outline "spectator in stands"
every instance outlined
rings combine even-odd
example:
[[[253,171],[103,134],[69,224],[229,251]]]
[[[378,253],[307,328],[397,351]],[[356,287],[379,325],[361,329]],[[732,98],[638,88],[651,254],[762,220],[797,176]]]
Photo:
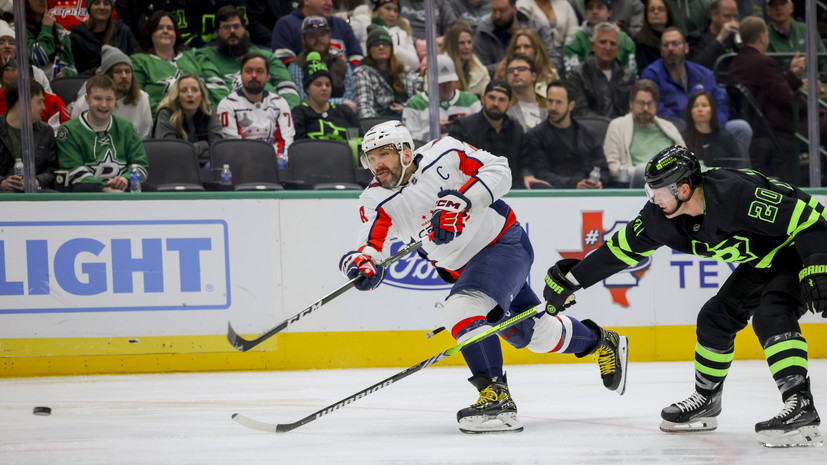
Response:
[[[210,158],[209,149],[212,144],[224,138],[223,129],[217,114],[211,106],[207,96],[207,90],[203,82],[194,73],[185,73],[175,81],[167,94],[159,104],[157,115],[153,131],[153,139],[181,139],[191,142],[195,146],[200,165],[204,166],[208,163]]]
[[[89,12],[89,18],[83,23],[72,27],[70,36],[73,53],[78,74],[82,76],[92,76],[101,64],[103,45],[109,45],[117,48],[127,55],[131,55],[137,47],[137,42],[129,28],[123,22],[114,20],[114,0],[87,0],[86,5]]]
[[[721,55],[735,51],[741,46],[736,39],[739,38],[739,23],[737,19],[737,5],[735,0],[713,0],[710,6],[710,20],[708,26],[701,31],[692,32],[686,37],[689,44],[689,50],[688,59],[709,69],[714,69],[715,63]]]
[[[794,6],[791,0],[768,0],[766,9],[768,21],[769,45],[767,52],[780,52],[784,53],[799,52],[806,54],[806,46],[807,28],[805,23],[794,20],[793,15]],[[827,73],[827,58],[820,58],[817,62],[820,73]],[[823,40],[819,39],[816,43],[818,53],[827,52]],[[778,59],[782,69],[788,69],[791,58]]]
[[[643,25],[635,38],[636,50],[636,55],[635,59],[639,72],[661,57],[660,47],[661,43],[661,35],[666,28],[675,26],[674,16],[670,7],[664,0],[646,0],[645,5],[645,13]]]
[[[804,56],[797,56],[791,60],[788,71],[783,71],[777,61],[765,55],[769,45],[769,35],[765,21],[759,17],[751,16],[741,20],[740,31],[744,44],[730,65],[730,73],[733,81],[744,85],[755,98],[768,124],[766,126],[757,121],[752,121],[755,136],[750,148],[752,168],[764,173],[768,173],[786,182],[793,182],[797,180],[798,156],[794,151],[793,134],[800,129],[807,134],[807,116],[801,118],[801,128],[794,128],[792,118],[795,93],[804,83],[797,76],[804,71],[806,64]],[[806,115],[806,105],[802,99],[799,106],[802,115]],[[822,116],[820,132],[824,133],[824,120]]]
[[[133,67],[133,76],[139,87],[149,95],[150,112],[155,113],[159,104],[181,73],[194,73],[202,76],[211,75],[205,78],[211,87],[216,88],[216,94],[226,95],[228,91],[224,82],[212,64],[206,63],[209,68],[205,69],[197,63],[194,53],[190,51],[183,52],[184,42],[174,17],[168,11],[155,11],[144,24],[139,37],[139,51],[131,56]],[[211,100],[221,101],[216,96]]]
[[[134,37],[138,40],[140,45],[140,36],[146,22],[156,13],[160,11],[168,12],[174,20],[175,24],[180,28],[182,24],[186,24],[186,0],[115,0],[115,10],[119,20],[123,21],[130,29]]]
[[[750,168],[748,150],[728,131],[720,127],[718,120],[717,103],[715,97],[705,90],[694,92],[690,97],[687,104],[685,117],[686,125],[682,134],[687,146],[705,167]]]
[[[69,32],[55,22],[55,18],[49,9],[47,0],[26,0],[25,11],[27,32],[26,36],[27,50],[30,55],[31,64],[41,69],[51,79],[66,76],[75,76],[77,72]]]
[[[524,13],[517,11],[516,0],[491,0],[492,11],[491,16],[486,18],[478,25],[473,39],[475,52],[486,66],[490,73],[494,73],[500,61],[505,57],[506,51],[513,36],[522,29],[533,29],[540,37],[545,51],[557,70],[563,70],[563,61],[561,52],[555,45],[547,26],[547,22],[540,22],[530,19]]]
[[[752,130],[746,121],[739,119],[730,120],[727,97],[723,90],[718,86],[712,71],[685,59],[689,49],[680,29],[674,27],[665,29],[662,35],[662,58],[652,63],[641,73],[641,77],[655,82],[661,92],[657,113],[660,117],[683,118],[689,95],[699,90],[705,90],[714,95],[717,102],[719,122],[748,148],[752,137]]]
[[[353,73],[353,87],[358,109],[358,115],[360,119],[371,118],[386,116],[390,118],[401,118],[403,108],[410,98],[422,90],[422,78],[414,71],[406,70],[405,66],[394,56],[391,38],[385,34],[381,27],[371,31],[367,41],[367,54],[361,65]]]
[[[450,0],[451,6],[457,19],[463,19],[467,21],[473,30],[487,17],[491,14],[492,10],[491,4],[491,0]]]
[[[597,24],[609,21],[612,10],[612,0],[586,0],[587,19],[580,28],[566,43],[563,48],[563,53],[567,74],[575,67],[584,61],[592,49],[591,41],[594,37],[594,28]],[[632,39],[618,28],[620,36],[618,50],[616,58],[619,62],[630,69],[633,73],[637,73],[637,68],[635,60],[635,45]]]
[[[506,51],[503,59],[496,68],[495,77],[499,79],[507,79],[506,72],[507,63],[515,56],[519,54],[524,55],[532,60],[534,64],[534,68],[537,74],[535,85],[535,92],[540,95],[546,95],[546,88],[549,83],[560,79],[560,74],[546,53],[540,36],[533,29],[521,29],[513,35]]]
[[[139,134],[135,131],[132,122],[112,114],[115,107],[116,95],[114,82],[106,75],[95,75],[86,82],[87,93],[85,97],[89,108],[79,116],[61,125],[56,136],[59,168],[67,170],[69,183],[75,191],[125,192],[129,185],[129,178],[133,169],[137,170],[141,177],[141,183],[146,180],[148,168],[146,154]]]
[[[456,20],[445,33],[439,53],[449,56],[454,63],[458,77],[459,89],[480,96],[490,80],[489,72],[475,53],[473,47],[473,31],[470,25],[464,20]]]
[[[354,99],[352,80],[352,72],[350,66],[330,49],[330,30],[327,20],[321,16],[306,16],[302,23],[302,40],[305,48],[288,65],[288,70],[294,83],[299,90],[300,98],[304,101],[308,98],[303,88],[304,76],[304,70],[308,54],[314,52],[321,56],[332,77],[332,90],[331,101],[335,104],[348,106],[355,113],[357,109]]]
[[[298,90],[284,64],[272,53],[253,45],[248,37],[243,19],[244,15],[242,11],[232,6],[225,6],[218,9],[215,14],[215,19],[217,26],[217,40],[216,45],[203,47],[195,50],[195,56],[200,67],[205,73],[211,65],[223,79],[226,87],[223,95],[232,94],[241,86],[240,71],[240,58],[250,52],[255,52],[264,56],[268,63],[268,69],[269,81],[265,83],[265,89],[271,93],[276,93],[283,97],[291,107],[298,105],[300,101]],[[211,101],[213,96],[223,98],[221,89],[210,87],[211,72],[200,75],[211,91]]]
[[[293,2],[281,0],[247,0],[247,12],[250,22],[249,32],[252,42],[262,48],[269,49],[271,45],[272,33],[274,27],[278,19],[289,14],[293,9]]]
[[[236,8],[240,11],[243,24],[249,24],[249,18],[246,7],[247,0],[184,0],[184,14],[183,21],[179,24],[186,46],[193,48],[200,48],[212,43],[217,39],[219,25],[216,16],[216,11],[224,7],[231,7]]]
[[[13,29],[6,21],[0,20],[0,67],[4,66],[9,61],[16,58],[16,37]],[[32,67],[33,74],[32,78],[36,80],[44,89],[46,93],[52,93],[49,80],[44,72],[40,68]]]
[[[351,127],[358,132],[359,121],[355,113],[347,105],[337,105],[331,102],[332,86],[332,75],[326,65],[317,52],[312,52],[307,56],[303,78],[303,87],[308,97],[300,105],[291,110],[296,132],[295,139],[327,139],[348,142],[347,131]]]
[[[612,0],[612,14],[609,20],[618,25],[618,27],[631,37],[634,37],[642,27],[645,15],[644,11],[645,9],[644,2],[640,0]]]
[[[332,49],[336,51],[342,60],[356,67],[363,58],[363,51],[350,25],[345,20],[332,15],[332,0],[301,0],[298,7],[289,14],[279,19],[272,31],[271,48],[277,57],[287,63],[303,51],[302,37],[302,22],[306,16],[323,16],[329,22]]]
[[[532,60],[525,55],[517,54],[508,61],[506,69],[506,80],[511,87],[514,94],[511,107],[507,114],[527,132],[547,118],[545,97],[536,92],[536,84],[537,74]]]
[[[612,181],[620,185],[633,172],[630,187],[642,189],[644,182],[643,174],[646,163],[651,159],[652,153],[657,153],[664,148],[674,145],[685,145],[678,128],[671,122],[656,116],[659,97],[659,89],[655,83],[646,79],[640,79],[632,87],[630,94],[630,113],[612,120],[609,124],[603,146]]]
[[[526,133],[522,150],[522,159],[525,164],[523,174],[535,179],[525,179],[526,188],[539,188],[601,189],[608,180],[608,174],[606,158],[603,152],[602,143],[605,136],[607,123],[604,119],[571,117],[576,102],[571,98],[570,87],[561,81],[555,81],[549,85],[546,103],[548,118]],[[590,174],[596,167],[600,172],[600,180],[591,179]]]
[[[23,122],[21,120],[18,89],[15,83],[3,89],[6,93],[4,100],[8,105],[8,111],[0,117],[0,191],[7,192],[24,192],[24,182],[21,176],[15,174],[14,169],[15,162],[22,159],[22,140],[21,130]],[[33,139],[31,148],[34,161],[35,182],[38,189],[42,187],[48,188],[52,185],[54,178],[54,171],[57,166],[57,156],[54,131],[49,125],[41,121],[41,115],[45,108],[45,92],[42,86],[33,80],[31,86],[31,105],[32,133]]]
[[[605,22],[596,25],[593,30],[592,51],[581,64],[573,68],[568,74],[567,81],[571,84],[572,98],[576,103],[573,112],[573,116],[600,116],[613,119],[629,112],[629,92],[638,76],[628,67],[621,64],[617,57],[620,46],[619,40],[621,32],[618,26],[613,23]]]
[[[400,13],[402,17],[407,19],[411,27],[414,41],[424,41],[426,39],[425,14],[425,0],[399,0]],[[448,1],[436,1],[432,3],[435,8],[433,15],[435,24],[437,37],[442,36],[447,29],[453,22],[456,18],[455,13]]]
[[[689,33],[703,30],[706,26],[710,18],[710,0],[665,0],[668,4],[674,16],[674,26],[679,28],[685,36]]]
[[[567,0],[517,0],[516,5],[517,9],[530,19],[547,26],[556,48],[561,49],[564,43],[572,36],[579,26],[579,21],[575,11]]]
[[[152,129],[152,114],[150,108],[149,98],[146,92],[140,89],[137,82],[133,77],[132,63],[129,57],[117,48],[104,44],[102,61],[99,72],[109,77],[115,84],[116,104],[113,114],[121,117],[132,122],[136,131],[144,139],[150,138]],[[82,95],[74,104],[71,117],[75,118],[88,109],[87,99]]]
[[[358,6],[350,20],[350,25],[366,56],[368,52],[366,42],[368,34],[368,29],[371,24],[383,26],[391,37],[394,48],[394,54],[398,60],[411,70],[417,70],[420,66],[420,61],[412,37],[412,30],[408,21],[399,14],[399,0],[372,0],[372,7],[365,5]]]
[[[56,95],[46,92],[44,98],[44,108],[41,115],[41,120],[51,126],[55,132],[60,125],[70,119],[70,114],[64,102]],[[5,113],[8,108],[6,104],[5,89],[13,84],[16,89],[18,80],[18,64],[16,59],[10,59],[0,70],[0,82],[2,82],[4,88],[0,90],[0,114]],[[30,63],[30,77],[34,74],[32,71],[32,66]]]
[[[437,55],[438,76],[439,120],[440,134],[447,135],[449,127],[455,120],[480,111],[481,105],[478,98],[472,94],[455,88],[459,78],[456,73],[453,61],[446,55]],[[429,95],[425,92],[421,92],[410,99],[403,109],[403,122],[410,132],[415,142],[429,139],[430,128],[429,123]]]
[[[481,101],[482,110],[478,112],[457,120],[449,127],[449,135],[482,150],[507,158],[512,173],[512,189],[523,189],[522,174],[522,164],[520,159],[522,143],[524,132],[521,126],[512,121],[506,114],[511,105],[512,91],[510,85],[504,80],[495,79],[489,82],[486,88]]]
[[[218,111],[225,138],[231,139],[236,138],[262,140],[273,145],[281,167],[287,167],[288,146],[293,142],[295,131],[289,106],[284,98],[267,91],[264,87],[270,78],[268,57],[258,52],[250,52],[241,58],[241,75],[242,87],[228,96],[219,103]]]

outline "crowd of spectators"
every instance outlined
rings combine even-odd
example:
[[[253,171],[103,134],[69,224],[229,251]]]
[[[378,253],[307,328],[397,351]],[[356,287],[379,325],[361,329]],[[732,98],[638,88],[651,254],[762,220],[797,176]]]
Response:
[[[65,171],[69,190],[120,192],[129,190],[130,174],[144,181],[150,172],[142,140],[179,139],[193,143],[201,169],[209,169],[210,147],[221,139],[254,139],[271,143],[279,168],[289,168],[290,145],[297,139],[329,139],[354,144],[370,123],[401,118],[418,143],[430,138],[429,98],[439,98],[439,134],[456,137],[509,160],[515,189],[642,187],[643,164],[657,151],[674,143],[688,146],[706,166],[750,167],[802,184],[802,168],[794,133],[810,134],[801,90],[808,65],[827,75],[827,49],[817,40],[820,57],[807,57],[802,2],[783,0],[449,0],[432,3],[438,54],[435,64],[426,59],[425,0],[84,0],[80,9],[65,0],[19,0],[25,2],[25,43],[31,78],[31,102],[19,102],[13,2],[0,0],[0,191],[22,191],[23,185],[13,166],[21,157],[20,104],[31,104],[35,144],[35,173],[38,188],[51,189],[56,170]],[[77,94],[57,96],[51,85],[74,78],[85,80]],[[428,89],[428,68],[437,66],[437,89]],[[827,135],[827,112],[821,111],[819,132]]]

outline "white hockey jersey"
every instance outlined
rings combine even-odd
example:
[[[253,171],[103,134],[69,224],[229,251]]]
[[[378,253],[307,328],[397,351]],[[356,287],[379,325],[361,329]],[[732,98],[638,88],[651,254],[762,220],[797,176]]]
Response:
[[[272,144],[280,158],[287,154],[288,147],[292,144],[295,134],[295,130],[290,109],[286,100],[278,95],[265,91],[261,102],[253,102],[248,99],[241,88],[220,101],[217,109],[225,138],[262,140]]]
[[[517,221],[511,208],[501,198],[511,187],[511,174],[507,159],[476,148],[450,137],[446,137],[427,144],[413,153],[417,168],[408,183],[398,188],[387,189],[374,182],[360,195],[360,215],[362,222],[359,233],[358,250],[367,253],[379,264],[389,257],[388,241],[394,237],[410,242],[426,237],[431,231],[431,220],[438,193],[446,189],[458,190],[472,202],[462,234],[448,244],[438,245],[426,241],[421,250],[434,265],[452,271],[458,271],[483,248],[496,241],[503,232]]]

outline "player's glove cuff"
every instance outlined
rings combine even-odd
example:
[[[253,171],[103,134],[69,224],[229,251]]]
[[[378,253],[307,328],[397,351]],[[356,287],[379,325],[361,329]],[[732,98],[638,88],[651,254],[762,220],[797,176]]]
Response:
[[[804,260],[804,267],[799,274],[800,283],[802,295],[806,308],[814,313],[821,313],[822,317],[827,318],[827,254],[815,254]]]
[[[360,290],[372,290],[379,286],[384,278],[386,267],[375,263],[369,255],[358,251],[354,251],[346,254],[340,259],[340,269],[349,279],[360,278],[354,282],[354,286]]]
[[[546,310],[550,315],[555,315],[576,303],[574,293],[581,288],[569,271],[580,261],[575,259],[564,259],[559,261],[549,269],[545,280],[545,284],[543,295],[546,301]]]

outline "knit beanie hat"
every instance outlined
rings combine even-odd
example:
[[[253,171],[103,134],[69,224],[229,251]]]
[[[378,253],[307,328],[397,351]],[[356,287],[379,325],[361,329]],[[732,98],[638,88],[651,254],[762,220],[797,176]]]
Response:
[[[327,76],[332,83],[332,77],[325,63],[322,61],[319,53],[314,51],[307,55],[306,63],[304,68],[303,87],[306,90],[311,83],[320,77]]]
[[[371,24],[368,28],[368,36],[366,42],[367,49],[371,48],[372,45],[382,41],[388,42],[392,46],[393,42],[389,34],[385,28]]]
[[[132,67],[133,65],[130,58],[118,48],[108,45],[103,45],[102,48],[101,73],[105,74],[114,66],[121,63],[127,63]]]
[[[0,38],[6,37],[10,37],[14,39],[15,39],[15,32],[7,22],[3,20],[0,20]]]

